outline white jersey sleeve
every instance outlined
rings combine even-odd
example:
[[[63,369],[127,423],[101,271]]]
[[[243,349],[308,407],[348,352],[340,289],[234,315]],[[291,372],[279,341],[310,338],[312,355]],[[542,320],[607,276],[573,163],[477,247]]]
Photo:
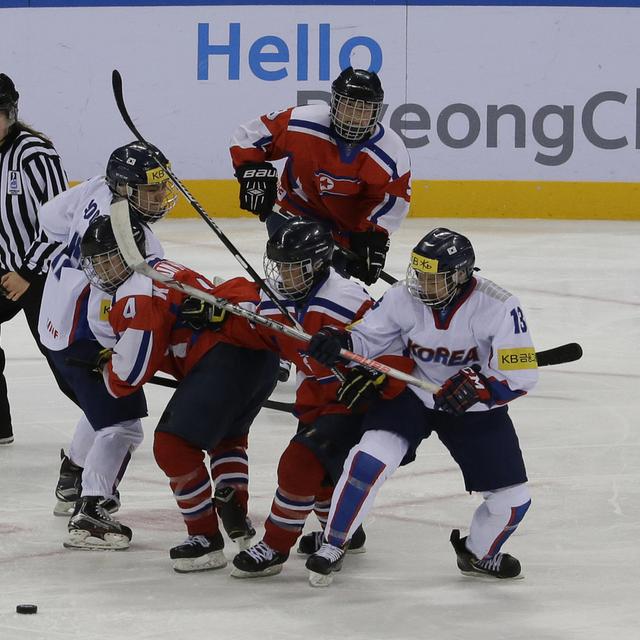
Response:
[[[517,298],[488,280],[476,277],[474,283],[453,308],[444,313],[432,310],[410,294],[403,282],[395,284],[352,331],[353,350],[367,357],[375,358],[397,347],[397,340],[401,343],[405,354],[413,358],[416,363],[414,375],[431,383],[440,386],[460,369],[474,364],[481,366],[481,373],[487,378],[492,394],[491,406],[503,404],[529,391],[537,381],[537,363],[528,325],[520,304]],[[421,389],[411,388],[429,408],[433,407],[433,395]],[[479,403],[471,407],[471,411],[487,410],[489,406]]]
[[[81,184],[55,198],[43,207],[42,225],[47,237],[56,242],[60,242],[61,250],[52,261],[44,287],[38,327],[42,344],[53,351],[66,348],[75,340],[83,338],[97,339],[105,346],[110,346],[113,339],[102,317],[104,312],[103,294],[94,293],[80,265],[81,251],[81,240],[89,225],[96,217],[110,215],[113,194],[106,183],[104,177],[95,177]],[[146,241],[146,253],[149,259],[163,257],[162,245],[148,227],[144,226]]]

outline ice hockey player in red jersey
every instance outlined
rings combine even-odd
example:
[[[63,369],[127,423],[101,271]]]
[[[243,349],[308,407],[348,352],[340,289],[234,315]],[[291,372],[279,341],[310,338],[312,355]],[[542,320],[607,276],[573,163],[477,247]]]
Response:
[[[355,277],[368,284],[375,282],[383,269],[389,245],[389,235],[397,229],[408,213],[410,197],[410,160],[406,149],[398,134],[380,124],[384,93],[377,73],[348,67],[332,83],[331,105],[319,104],[294,107],[262,116],[239,127],[232,137],[230,151],[237,178],[240,184],[240,207],[265,219],[270,237],[288,215],[306,216],[327,224],[337,242],[355,253],[356,258],[345,259],[343,254],[337,252],[333,262],[337,270]],[[270,161],[287,158],[278,185],[278,172]],[[275,203],[282,213],[272,213]]]
[[[158,371],[164,371],[181,382],[162,414],[154,435],[154,457],[169,479],[171,488],[186,525],[188,536],[184,543],[171,549],[170,554],[177,572],[201,571],[225,566],[224,543],[218,524],[217,512],[229,536],[234,539],[247,539],[255,534],[246,518],[248,473],[247,436],[251,423],[276,384],[278,357],[269,351],[252,351],[221,342],[216,332],[201,326],[195,328],[178,314],[186,296],[129,269],[124,263],[112,231],[110,218],[103,217],[91,224],[99,228],[90,235],[101,242],[83,243],[83,268],[94,285],[107,289],[116,278],[118,283],[108,319],[117,338],[109,360],[103,363],[102,374],[108,393],[120,399],[132,396]],[[213,290],[214,286],[203,276],[167,260],[152,261],[155,269],[202,289]],[[221,294],[231,301],[258,301],[255,286],[244,279],[236,279],[224,285]],[[209,452],[211,469],[204,464],[205,452]],[[212,477],[217,488],[213,498]]]
[[[303,528],[308,514],[314,511],[323,525],[326,519],[333,483],[340,474],[344,458],[360,436],[361,408],[356,411],[336,401],[336,395],[343,386],[338,376],[347,376],[347,384],[356,378],[370,380],[369,389],[376,396],[375,379],[360,368],[350,371],[339,364],[337,373],[306,356],[306,345],[297,340],[258,325],[253,328],[243,319],[231,316],[221,330],[234,344],[254,349],[271,348],[297,366],[297,387],[294,412],[299,421],[298,430],[281,457],[278,466],[278,486],[265,527],[265,536],[261,542],[235,556],[232,575],[241,578],[272,575],[280,572]],[[296,217],[286,221],[267,242],[264,266],[267,279],[279,300],[308,333],[313,333],[326,326],[344,327],[358,321],[374,302],[361,285],[338,275],[330,266],[334,245],[331,234],[318,222]],[[289,322],[263,292],[255,312],[284,323]],[[412,366],[410,359],[388,355],[388,364],[395,366]],[[390,397],[402,390],[403,386],[396,382],[387,386],[384,393]],[[313,535],[308,553],[315,551],[313,541],[320,537]],[[361,532],[359,546],[363,543]]]

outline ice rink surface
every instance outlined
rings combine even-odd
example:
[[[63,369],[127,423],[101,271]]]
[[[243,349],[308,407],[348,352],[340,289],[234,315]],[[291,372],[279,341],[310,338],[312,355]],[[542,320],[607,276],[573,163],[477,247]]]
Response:
[[[118,517],[135,531],[127,552],[88,552],[63,550],[66,520],[52,516],[60,448],[68,446],[79,411],[59,393],[20,316],[2,328],[16,443],[0,448],[0,639],[218,640],[319,639],[362,640],[491,640],[635,640],[640,637],[640,376],[640,222],[411,219],[394,235],[386,271],[403,278],[410,249],[430,228],[443,225],[470,235],[482,274],[521,297],[538,351],[574,340],[583,345],[583,360],[541,370],[539,386],[527,397],[515,401],[511,409],[527,464],[534,502],[524,522],[504,548],[522,560],[524,581],[489,583],[460,576],[448,539],[451,528],[466,530],[479,497],[465,494],[460,472],[436,438],[423,442],[416,461],[386,483],[366,524],[368,553],[349,557],[329,589],[309,587],[302,557],[292,555],[279,576],[248,581],[229,578],[230,568],[191,575],[173,573],[167,551],[186,536],[164,474],[156,467],[151,450],[154,427],[171,392],[147,385],[150,415],[145,421],[146,437],[121,485],[123,505]],[[275,486],[277,459],[296,428],[294,418],[266,408],[257,418],[250,437],[250,513],[261,534]],[[210,276],[242,275],[242,269],[201,220],[163,221],[155,227],[168,256]],[[265,235],[257,220],[219,219],[218,223],[260,273]],[[276,388],[273,399],[291,401],[294,387],[291,381]],[[15,614],[17,603],[37,603],[38,615]],[[235,550],[230,542],[225,549],[230,562]],[[371,291],[381,295],[386,285],[378,284]],[[312,515],[306,530],[317,526]]]

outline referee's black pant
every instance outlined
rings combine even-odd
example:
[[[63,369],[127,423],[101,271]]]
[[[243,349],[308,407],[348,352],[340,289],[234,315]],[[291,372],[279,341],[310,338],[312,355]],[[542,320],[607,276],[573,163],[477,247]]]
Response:
[[[35,279],[24,294],[15,302],[7,299],[4,295],[0,295],[0,326],[10,320],[22,310],[26,317],[28,325],[40,351],[46,359],[61,391],[74,402],[76,402],[73,392],[50,362],[47,354],[39,339],[38,328],[38,320],[44,285],[46,277],[42,276]],[[12,436],[12,423],[7,391],[7,386],[4,374],[5,364],[5,355],[0,345],[0,438]],[[0,275],[5,272],[0,270]]]

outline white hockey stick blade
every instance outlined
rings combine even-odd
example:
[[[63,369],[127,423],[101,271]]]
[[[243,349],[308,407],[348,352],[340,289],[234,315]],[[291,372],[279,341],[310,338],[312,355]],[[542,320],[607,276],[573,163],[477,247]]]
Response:
[[[231,313],[244,318],[255,324],[260,324],[270,329],[307,343],[311,339],[310,335],[293,327],[283,324],[264,316],[259,315],[195,287],[185,284],[155,270],[146,261],[140,252],[136,244],[131,227],[128,204],[125,200],[113,204],[111,208],[111,220],[115,238],[124,259],[131,268],[140,273],[171,288],[181,291],[218,307],[222,307]],[[339,354],[346,359],[379,371],[392,377],[434,393],[438,391],[439,387],[376,361],[343,349]]]

